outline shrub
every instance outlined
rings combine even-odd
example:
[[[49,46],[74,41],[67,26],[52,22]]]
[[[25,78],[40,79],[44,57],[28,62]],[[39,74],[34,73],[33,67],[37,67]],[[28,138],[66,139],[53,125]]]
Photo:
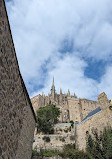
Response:
[[[111,159],[112,157],[112,128],[108,127],[103,129],[105,130],[102,132],[100,132],[99,136],[98,133],[97,129],[92,131],[92,137],[88,132],[87,137],[87,148],[86,148],[89,153],[90,153],[92,157],[96,159],[96,158],[99,159]]]
[[[67,133],[68,133],[68,129],[64,129],[64,132]]]
[[[71,123],[71,127],[74,128],[74,121],[72,120],[69,122]]]
[[[44,136],[43,139],[45,142],[50,142],[50,137],[48,136]]]
[[[65,142],[65,137],[60,137],[60,141]]]
[[[70,136],[70,140],[75,140],[75,135],[71,135],[73,136]]]
[[[64,151],[76,150],[75,149],[75,144],[66,144],[64,147]]]

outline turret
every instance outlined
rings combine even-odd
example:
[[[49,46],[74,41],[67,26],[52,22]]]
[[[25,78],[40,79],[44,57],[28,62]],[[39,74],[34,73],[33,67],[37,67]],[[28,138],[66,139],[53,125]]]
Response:
[[[109,101],[106,94],[105,93],[104,91],[103,93],[101,93],[98,97],[98,101],[101,105],[101,108],[102,110],[108,108],[109,106]]]
[[[77,98],[76,94],[74,92],[74,98]]]

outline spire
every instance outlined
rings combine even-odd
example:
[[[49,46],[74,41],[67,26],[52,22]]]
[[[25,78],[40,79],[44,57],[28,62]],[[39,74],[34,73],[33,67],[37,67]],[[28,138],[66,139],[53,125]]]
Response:
[[[62,89],[60,87],[60,94],[62,94]]]
[[[54,86],[54,75],[53,77],[53,81],[52,86]]]
[[[70,97],[70,92],[68,88],[68,97]]]
[[[53,81],[51,90],[51,94],[53,99],[55,98],[55,90],[54,79],[54,75],[53,77]]]

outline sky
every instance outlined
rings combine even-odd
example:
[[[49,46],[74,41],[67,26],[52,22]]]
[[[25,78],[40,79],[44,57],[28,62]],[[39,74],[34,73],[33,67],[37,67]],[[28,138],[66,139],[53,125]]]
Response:
[[[68,89],[70,90],[71,94],[76,94],[80,98],[86,98],[96,100],[98,95],[103,92],[105,92],[110,100],[112,97],[112,0],[44,0],[5,0],[14,42],[17,56],[19,63],[21,73],[30,96],[31,97],[43,92],[46,94],[49,93],[51,88],[53,77],[54,76],[56,92],[59,93],[61,88],[63,91],[63,93],[67,93]]]

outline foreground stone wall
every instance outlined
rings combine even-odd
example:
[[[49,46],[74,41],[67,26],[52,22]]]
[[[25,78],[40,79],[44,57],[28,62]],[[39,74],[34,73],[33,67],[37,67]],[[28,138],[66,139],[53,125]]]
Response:
[[[20,73],[14,47],[8,20],[4,1],[0,0],[0,159],[30,159],[31,157],[31,153],[33,137],[33,133],[35,125],[35,118],[31,103],[26,89]]]

